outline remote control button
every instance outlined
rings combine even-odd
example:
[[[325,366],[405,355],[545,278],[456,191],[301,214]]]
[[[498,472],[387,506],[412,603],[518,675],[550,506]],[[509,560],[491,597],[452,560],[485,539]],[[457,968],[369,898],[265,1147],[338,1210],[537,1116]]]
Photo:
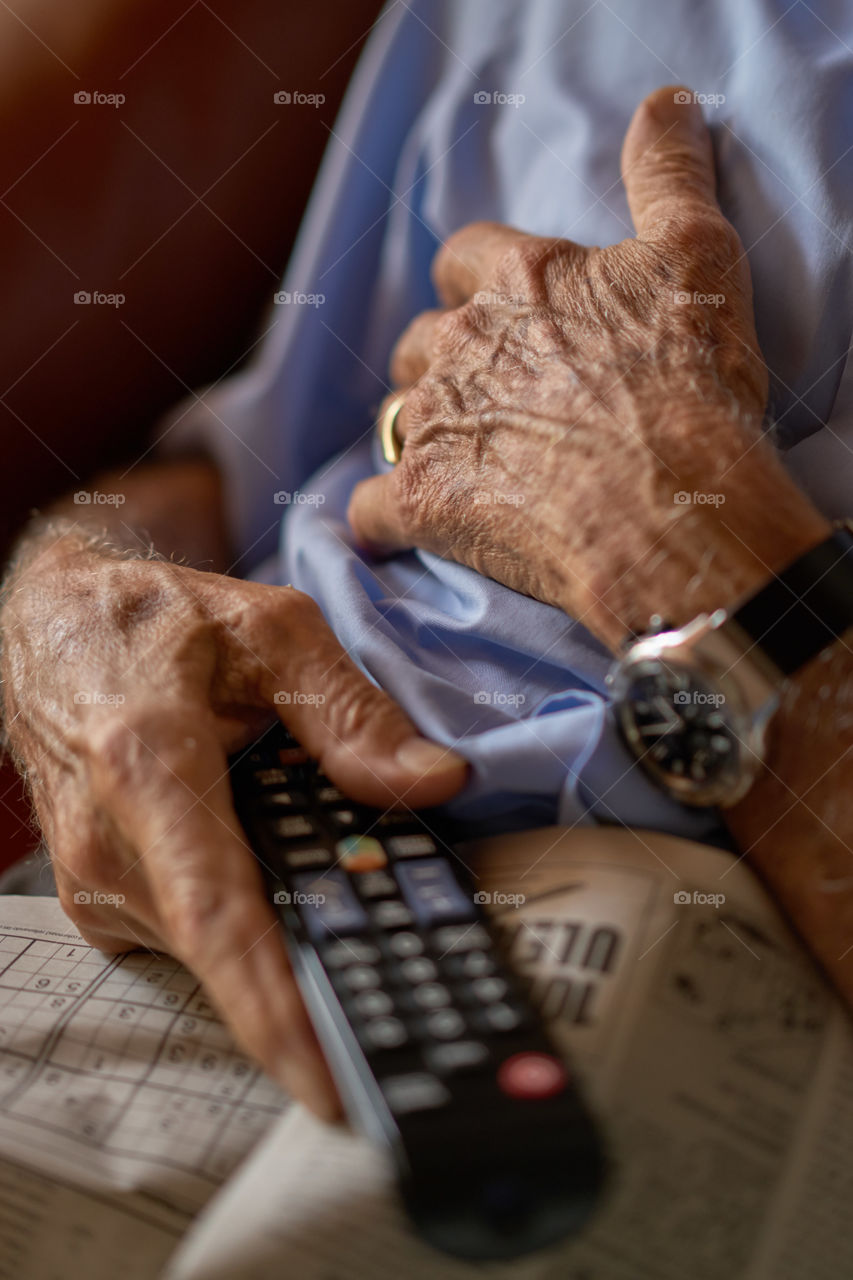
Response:
[[[354,964],[372,965],[378,963],[381,958],[379,948],[373,943],[354,938],[349,938],[333,942],[322,948],[321,955],[325,967],[330,971],[342,969]]]
[[[425,1051],[425,1058],[430,1068],[440,1075],[452,1075],[480,1069],[488,1064],[491,1056],[488,1047],[480,1041],[461,1040],[429,1047]]]
[[[359,871],[354,880],[355,886],[362,899],[371,901],[391,897],[396,897],[398,893],[398,886],[393,877],[384,871],[378,870],[374,871]],[[346,869],[350,870],[348,864]]]
[[[340,805],[346,803],[347,798],[335,785],[326,785],[315,790],[315,797],[318,803],[325,806]]]
[[[471,951],[460,955],[452,954],[443,961],[442,968],[447,977],[451,979],[471,979],[489,976],[493,974],[497,966],[492,956],[485,952],[479,951]]]
[[[491,946],[491,940],[485,928],[481,924],[448,926],[436,930],[431,937],[432,945],[442,958],[451,953],[457,953],[479,950],[488,950]]]
[[[344,831],[351,830],[357,823],[358,817],[355,811],[351,809],[335,809],[330,812],[329,816],[336,829],[340,831]]]
[[[381,929],[388,929],[405,928],[413,923],[413,918],[412,914],[404,903],[393,899],[379,902],[370,908],[370,920],[374,927]]]
[[[317,869],[331,867],[333,860],[330,851],[318,846],[285,850],[281,855],[281,859],[284,865],[288,870]]]
[[[307,796],[301,792],[293,790],[284,790],[264,793],[261,800],[263,809],[284,810],[300,810],[306,808],[308,804]]]
[[[554,1096],[564,1091],[568,1083],[568,1075],[562,1062],[553,1055],[539,1052],[521,1052],[505,1060],[498,1069],[497,1082],[500,1089],[510,1097],[521,1099],[542,1099]]]
[[[421,834],[395,836],[386,839],[385,844],[392,857],[402,859],[434,855],[438,852],[437,844],[430,836]]]
[[[280,764],[285,768],[295,767],[303,764],[307,762],[309,758],[307,753],[300,745],[284,746],[277,753]]]
[[[471,1018],[472,1027],[482,1034],[510,1032],[522,1027],[528,1019],[524,1013],[515,1006],[505,1003],[495,1003],[484,1007],[472,1013]]]
[[[419,925],[426,928],[477,918],[477,910],[470,895],[465,892],[456,877],[450,864],[443,858],[425,858],[396,867],[396,876],[407,904],[412,910]]]
[[[393,934],[386,940],[386,946],[391,955],[399,959],[422,955],[425,949],[424,943],[421,937],[414,933],[405,931]]]
[[[271,825],[272,832],[279,839],[315,838],[321,834],[320,830],[315,822],[308,815],[294,814],[276,819]]]
[[[391,1112],[398,1115],[433,1109],[446,1105],[450,1100],[450,1094],[440,1081],[433,1076],[424,1072],[413,1072],[403,1075],[387,1077],[379,1083]]]
[[[267,768],[253,771],[253,779],[257,787],[264,788],[287,788],[291,781],[291,776],[286,770],[278,768]]]
[[[380,986],[380,976],[376,969],[366,965],[356,964],[343,970],[341,976],[341,982],[349,991],[356,993],[374,989]]]
[[[297,872],[291,878],[294,891],[294,902],[299,908],[301,916],[310,937],[315,941],[327,941],[328,935],[337,936],[364,931],[367,925],[367,916],[353,889],[349,878],[338,868],[323,873],[307,872]]]
[[[415,986],[406,998],[413,1008],[422,1011],[447,1008],[452,1002],[451,995],[447,988],[440,984],[427,982]]]
[[[392,1017],[383,1017],[370,1020],[358,1033],[360,1042],[367,1052],[378,1050],[388,1050],[402,1047],[408,1043],[409,1036],[405,1026],[399,1019]]]
[[[436,967],[432,960],[421,956],[413,956],[402,961],[397,970],[398,974],[408,983],[415,984],[434,981],[438,977]]]
[[[361,873],[380,870],[387,866],[387,855],[378,841],[370,837],[353,835],[338,841],[336,845],[336,853],[345,871]]]
[[[384,833],[397,832],[415,832],[418,828],[418,820],[416,815],[410,811],[405,811],[389,809],[375,816],[374,825]]]
[[[508,992],[508,985],[501,977],[485,977],[471,982],[467,989],[473,998],[484,1004],[493,1004],[503,1000]]]
[[[455,1009],[446,1008],[437,1011],[429,1016],[424,1022],[424,1030],[429,1037],[439,1040],[452,1040],[461,1036],[465,1030],[465,1023],[462,1017]]]
[[[353,1000],[353,1006],[358,1014],[365,1019],[387,1016],[393,1013],[394,1006],[392,998],[384,990],[362,990]]]

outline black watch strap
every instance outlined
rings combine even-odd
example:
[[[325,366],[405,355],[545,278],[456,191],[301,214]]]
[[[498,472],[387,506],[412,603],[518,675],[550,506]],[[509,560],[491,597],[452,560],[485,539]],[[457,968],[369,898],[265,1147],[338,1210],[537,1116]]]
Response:
[[[755,595],[729,616],[784,676],[790,676],[853,626],[853,533],[844,526],[793,562]]]

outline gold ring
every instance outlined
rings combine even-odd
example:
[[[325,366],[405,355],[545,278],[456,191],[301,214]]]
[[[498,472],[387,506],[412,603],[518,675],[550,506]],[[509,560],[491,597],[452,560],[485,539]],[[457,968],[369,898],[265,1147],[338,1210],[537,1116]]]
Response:
[[[395,465],[399,462],[402,455],[402,445],[396,432],[396,424],[397,418],[405,403],[404,395],[396,395],[378,421],[377,426],[383,457],[390,465]]]

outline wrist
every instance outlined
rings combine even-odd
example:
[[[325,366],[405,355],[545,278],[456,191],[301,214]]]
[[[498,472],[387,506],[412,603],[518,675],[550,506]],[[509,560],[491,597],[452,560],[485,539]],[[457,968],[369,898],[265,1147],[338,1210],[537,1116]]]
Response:
[[[747,797],[724,814],[738,847],[772,890],[848,1002],[853,1006],[853,880],[850,851],[853,840],[853,815],[847,799],[853,780],[853,630],[848,632],[796,673],[786,686],[780,705],[769,726],[767,759]]]
[[[701,613],[732,607],[758,590],[776,574],[830,534],[831,525],[795,485],[772,446],[737,423],[725,424],[716,418],[699,426],[694,418],[692,436],[682,435],[690,445],[673,469],[658,466],[651,500],[638,507],[635,488],[630,517],[612,525],[593,554],[584,621],[615,650],[628,636],[644,632],[655,614],[680,627]],[[696,447],[696,440],[713,440],[713,459]],[[577,580],[563,584],[577,600]]]

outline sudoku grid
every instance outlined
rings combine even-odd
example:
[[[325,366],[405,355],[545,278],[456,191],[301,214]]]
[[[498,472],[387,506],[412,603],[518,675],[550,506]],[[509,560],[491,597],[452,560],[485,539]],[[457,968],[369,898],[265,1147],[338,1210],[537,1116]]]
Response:
[[[251,1061],[240,1052],[206,1000],[196,979],[173,959],[136,952],[108,959],[84,944],[74,945],[44,938],[0,934],[0,1110],[84,1144],[97,1146],[118,1156],[158,1161],[218,1182],[270,1126],[286,1104],[282,1096]]]

